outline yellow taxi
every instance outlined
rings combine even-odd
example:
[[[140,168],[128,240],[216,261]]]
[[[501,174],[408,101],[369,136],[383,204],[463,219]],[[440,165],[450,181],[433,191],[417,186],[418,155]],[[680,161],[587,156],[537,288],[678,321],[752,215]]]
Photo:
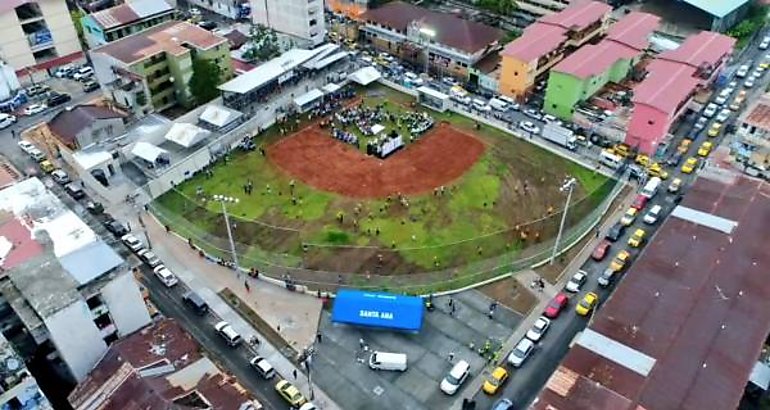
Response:
[[[645,167],[649,166],[650,160],[649,156],[643,154],[638,154],[635,159],[636,163]]]
[[[642,229],[636,229],[633,235],[629,238],[628,243],[629,246],[636,248],[640,247],[644,241],[646,234],[646,232]]]
[[[54,165],[48,160],[44,160],[39,164],[42,171],[46,173],[50,173],[54,171],[56,169]]]
[[[625,214],[621,217],[620,222],[623,226],[630,226],[634,221],[637,215],[638,211],[636,208],[631,207],[627,210]]]
[[[631,256],[627,250],[621,250],[612,261],[609,267],[612,271],[616,272],[620,272],[625,267]]]
[[[697,158],[693,157],[691,157],[686,160],[681,169],[682,173],[688,174],[692,173],[697,166],[699,162]]]
[[[770,62],[768,62],[767,60],[759,64],[759,67],[763,69],[766,69],[770,68]]]
[[[612,149],[615,155],[618,155],[624,158],[628,157],[630,154],[630,148],[628,145],[624,144],[616,144]]]
[[[501,367],[496,367],[492,372],[488,378],[484,381],[483,388],[484,392],[491,395],[496,394],[500,387],[508,380],[509,374],[505,368]]]
[[[286,380],[281,380],[275,385],[275,389],[278,393],[288,404],[294,408],[298,408],[304,404],[307,403],[307,399],[303,395],[293,384]]]
[[[692,142],[692,140],[688,139],[683,139],[677,149],[679,153],[683,154],[687,153]]]
[[[576,306],[576,313],[581,316],[586,316],[591,313],[594,308],[598,304],[599,298],[597,294],[593,292],[588,292],[583,298]]]
[[[700,147],[696,153],[700,156],[705,157],[709,155],[713,147],[713,143],[709,141],[705,141]]]
[[[707,135],[710,137],[717,137],[721,131],[722,125],[722,124],[718,122],[714,122],[711,127],[708,131]]]
[[[663,180],[667,179],[669,175],[667,171],[665,171],[659,163],[655,162],[648,167],[648,174],[653,177],[657,177]]]

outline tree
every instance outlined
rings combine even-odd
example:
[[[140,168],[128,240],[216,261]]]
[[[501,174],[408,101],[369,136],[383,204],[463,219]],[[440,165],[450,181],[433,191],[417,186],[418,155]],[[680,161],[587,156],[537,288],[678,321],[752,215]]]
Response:
[[[217,87],[221,82],[221,68],[211,60],[200,58],[195,58],[192,65],[193,73],[188,84],[190,90],[197,104],[203,104],[217,97],[219,93]]]
[[[509,15],[513,13],[517,9],[517,5],[515,0],[480,0],[475,4],[480,8],[488,10],[494,13],[505,15]]]
[[[249,39],[245,46],[245,50],[242,55],[248,62],[259,61],[265,61],[278,55],[280,51],[277,34],[274,30],[263,25],[258,24],[250,26]]]
[[[81,9],[77,9],[70,12],[70,16],[74,26],[76,33],[81,45],[85,45],[84,32],[81,20],[81,18],[85,16],[85,14]]]

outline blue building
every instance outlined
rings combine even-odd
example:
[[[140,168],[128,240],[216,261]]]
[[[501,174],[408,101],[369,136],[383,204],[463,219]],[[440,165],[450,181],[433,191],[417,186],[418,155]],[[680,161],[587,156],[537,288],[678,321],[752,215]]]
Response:
[[[335,298],[332,313],[332,323],[375,328],[389,329],[410,332],[417,332],[421,329],[424,309],[424,305],[421,297],[405,296],[386,293],[351,290],[340,290]]]
[[[679,0],[680,2],[688,5],[696,9],[695,13],[705,14],[710,22],[710,31],[721,32],[723,33],[737,24],[744,18],[752,2],[749,0]]]
[[[175,19],[175,9],[164,0],[130,0],[123,4],[87,15],[81,18],[81,24],[83,28],[83,33],[87,43],[91,49],[95,48],[170,20]]]

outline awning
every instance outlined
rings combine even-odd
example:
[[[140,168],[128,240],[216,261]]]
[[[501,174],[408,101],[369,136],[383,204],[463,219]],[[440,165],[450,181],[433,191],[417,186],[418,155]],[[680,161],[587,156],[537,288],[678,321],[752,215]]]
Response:
[[[314,88],[308,92],[294,99],[294,103],[299,107],[302,107],[309,103],[310,103],[324,96],[323,92],[316,88]]]
[[[340,290],[335,298],[332,313],[332,322],[337,323],[368,327],[383,328],[415,332],[421,329],[424,308],[422,298],[392,294],[351,290]]]
[[[169,141],[173,142],[185,148],[188,148],[207,138],[210,134],[210,132],[192,124],[186,123],[174,123],[170,129],[166,134],[164,138]]]
[[[342,87],[335,83],[331,83],[327,84],[322,87],[322,91],[327,94],[330,94],[335,92],[341,89],[341,88]]]
[[[273,80],[277,79],[318,54],[318,51],[312,50],[292,49],[278,57],[271,60],[219,86],[218,89],[222,91],[242,94],[246,94],[257,89]]]
[[[147,142],[137,142],[134,146],[132,150],[132,154],[154,164],[159,157],[167,155],[167,151]]]
[[[222,128],[236,120],[243,114],[240,112],[220,106],[214,105],[208,105],[201,114],[199,118],[202,121],[212,125],[218,128]]]
[[[336,53],[332,55],[322,59],[314,63],[311,67],[311,69],[318,70],[322,69],[348,56],[350,53],[346,51]]]
[[[445,100],[450,99],[448,95],[431,88],[424,86],[420,86],[422,87],[417,88],[417,91],[430,96],[437,99],[441,100]]]
[[[349,79],[361,85],[365,86],[370,84],[375,81],[380,80],[381,76],[380,72],[375,68],[370,66],[368,67],[364,67],[349,75]]]

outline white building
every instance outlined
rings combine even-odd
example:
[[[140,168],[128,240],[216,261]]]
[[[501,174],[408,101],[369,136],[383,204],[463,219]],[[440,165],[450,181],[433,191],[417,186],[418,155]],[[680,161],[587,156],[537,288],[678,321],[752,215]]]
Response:
[[[278,32],[284,33],[298,39],[302,46],[316,46],[324,42],[325,32],[324,7],[323,0],[252,0],[251,14],[254,24],[261,24],[272,28]]]
[[[30,373],[25,365],[25,361],[16,351],[6,338],[0,333],[0,409],[49,410],[53,410],[52,405],[40,389],[35,378]]]
[[[82,50],[68,9],[64,0],[1,0],[0,6],[0,58],[8,63],[18,72],[29,74],[27,70],[32,71],[46,70],[82,58]]]
[[[218,14],[226,18],[235,20],[241,18],[248,17],[249,0],[187,0],[186,3],[192,7],[202,8]]]
[[[0,224],[0,266],[4,275],[0,278],[0,293],[37,349],[49,351],[55,367],[77,381],[82,381],[104,354],[111,343],[147,325],[151,321],[139,289],[128,266],[123,259],[72,211],[68,208],[36,178],[30,178],[0,191],[0,214],[9,215]]]

